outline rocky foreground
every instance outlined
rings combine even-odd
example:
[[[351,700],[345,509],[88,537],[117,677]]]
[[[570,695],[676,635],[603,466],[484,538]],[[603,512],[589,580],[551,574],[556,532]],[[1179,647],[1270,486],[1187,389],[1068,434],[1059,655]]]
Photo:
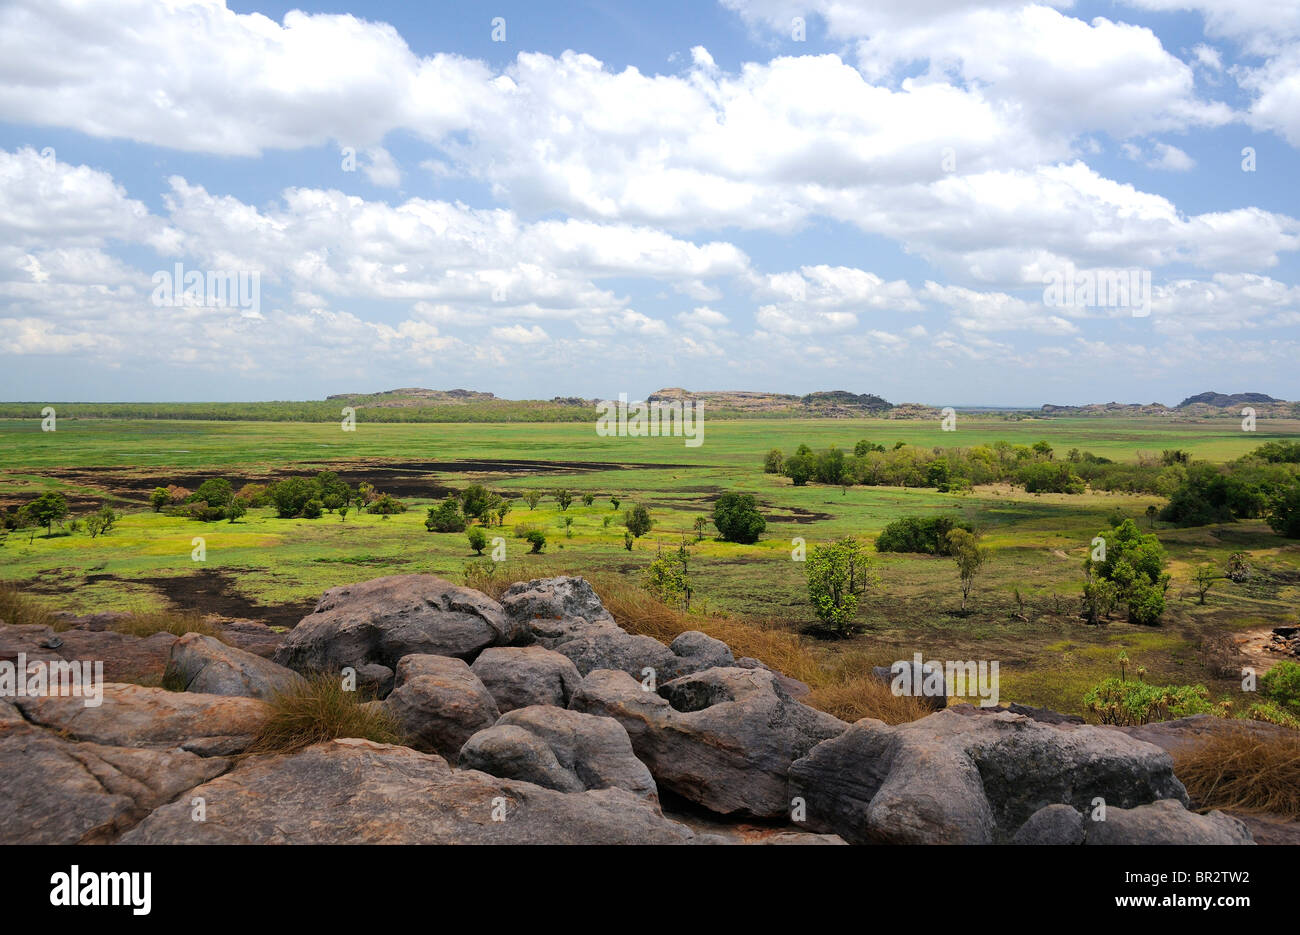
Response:
[[[1192,813],[1167,748],[1206,724],[1173,722],[1137,735],[1021,708],[982,711],[962,704],[897,727],[867,718],[851,725],[799,702],[806,688],[700,632],[683,633],[670,646],[621,630],[582,578],[551,578],[516,584],[498,601],[430,575],[393,576],[333,590],[284,638],[251,624],[233,626],[223,642],[204,635],[133,637],[87,626],[56,634],[47,627],[0,625],[0,659],[103,659],[109,681],[97,708],[76,697],[0,698],[0,843],[616,843],[817,843],[1252,844],[1246,824],[1224,813]],[[311,673],[347,670],[402,727],[409,747],[343,737],[288,754],[246,754],[269,709],[267,700]],[[175,691],[133,683],[164,679]]]

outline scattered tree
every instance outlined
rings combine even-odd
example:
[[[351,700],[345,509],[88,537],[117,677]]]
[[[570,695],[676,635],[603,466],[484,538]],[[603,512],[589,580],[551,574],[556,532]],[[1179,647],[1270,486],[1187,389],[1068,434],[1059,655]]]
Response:
[[[471,527],[468,531],[468,541],[470,546],[476,553],[481,556],[488,543],[487,535],[481,527]]]
[[[653,521],[647,509],[642,505],[638,504],[626,511],[624,517],[624,524],[630,534],[634,537],[639,537],[649,532],[653,526]]]
[[[446,533],[463,532],[467,525],[466,520],[461,511],[459,502],[455,496],[449,496],[438,505],[429,507],[424,525],[428,531]]]
[[[805,563],[809,595],[818,619],[827,631],[838,636],[849,636],[855,629],[854,621],[860,596],[873,581],[870,570],[870,560],[865,548],[853,537],[847,537],[836,542],[812,548]]]
[[[715,504],[713,512],[713,523],[725,541],[749,544],[756,542],[766,527],[766,521],[757,509],[757,504],[753,495],[734,492],[728,492],[719,497]]]
[[[962,596],[961,611],[965,612],[969,594],[975,578],[987,560],[988,550],[980,546],[975,534],[962,528],[955,528],[946,533],[950,552],[958,567],[961,584]]]

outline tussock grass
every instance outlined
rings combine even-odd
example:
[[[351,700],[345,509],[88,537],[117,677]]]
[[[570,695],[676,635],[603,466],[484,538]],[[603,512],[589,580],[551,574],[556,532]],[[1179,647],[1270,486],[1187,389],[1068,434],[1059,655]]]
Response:
[[[0,583],[0,621],[10,625],[42,625],[58,629],[59,620],[45,605],[31,596],[20,591],[18,587],[10,583]]]
[[[1175,756],[1175,773],[1184,784],[1197,808],[1231,809],[1276,814],[1300,820],[1300,732],[1292,731],[1271,733],[1262,736],[1245,729],[1224,732],[1182,754]]]
[[[360,738],[382,743],[399,744],[404,742],[403,732],[394,717],[379,705],[367,705],[356,691],[344,691],[342,676],[337,673],[320,673],[307,676],[305,682],[273,696],[269,703],[271,712],[246,753],[253,754],[293,753],[316,743],[339,738]]]
[[[916,697],[894,695],[888,685],[871,676],[872,659],[861,653],[847,653],[831,665],[823,665],[800,637],[767,621],[747,621],[738,618],[689,614],[661,602],[628,579],[612,575],[586,575],[617,623],[630,633],[650,636],[668,645],[680,633],[696,629],[728,644],[737,658],[748,656],[758,659],[775,670],[807,684],[812,690],[805,703],[851,723],[866,716],[892,724],[913,721],[932,712]]]
[[[140,637],[147,637],[163,631],[180,637],[188,633],[197,633],[223,640],[223,633],[220,627],[207,621],[202,614],[196,611],[179,611],[160,610],[136,612],[112,623],[111,627],[114,631]]]

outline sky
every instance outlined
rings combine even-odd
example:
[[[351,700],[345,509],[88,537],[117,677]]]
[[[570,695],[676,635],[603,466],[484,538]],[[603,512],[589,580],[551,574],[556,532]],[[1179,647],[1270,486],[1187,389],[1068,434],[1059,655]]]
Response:
[[[1128,0],[1118,3],[1004,0],[661,0],[657,2],[313,3],[0,0],[0,399],[28,401],[297,400],[410,386],[476,389],[511,398],[643,396],[661,387],[807,392],[838,389],[939,406],[1166,402],[1207,390],[1300,397],[1300,0]]]

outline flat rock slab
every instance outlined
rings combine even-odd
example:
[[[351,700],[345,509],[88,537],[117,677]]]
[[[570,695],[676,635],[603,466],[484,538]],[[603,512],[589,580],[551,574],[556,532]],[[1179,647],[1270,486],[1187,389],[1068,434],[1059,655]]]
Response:
[[[14,702],[28,721],[66,734],[75,739],[113,746],[179,748],[206,756],[234,754],[246,750],[270,710],[265,703],[251,698],[176,692],[124,683],[105,683],[102,705],[87,708],[82,698],[62,697],[17,698]]]
[[[143,637],[106,630],[73,629],[56,632],[50,627],[35,625],[10,626],[0,624],[0,658],[14,660],[19,652],[25,653],[29,662],[38,660],[97,661],[104,663],[104,678],[109,681],[160,681],[177,636],[162,632]]]
[[[407,748],[344,738],[313,746],[295,754],[249,757],[226,774],[191,791],[206,800],[206,822],[193,822],[187,802],[176,802],[157,809],[121,839],[124,844],[670,844],[691,842],[692,831],[663,817],[651,804],[620,788],[568,794],[471,770],[454,770],[442,758]]]
[[[110,842],[157,807],[176,798],[187,790],[216,777],[228,767],[228,761],[219,757],[206,758],[178,750],[137,749],[67,741],[47,731],[6,721],[0,728],[0,844],[77,844]]]

